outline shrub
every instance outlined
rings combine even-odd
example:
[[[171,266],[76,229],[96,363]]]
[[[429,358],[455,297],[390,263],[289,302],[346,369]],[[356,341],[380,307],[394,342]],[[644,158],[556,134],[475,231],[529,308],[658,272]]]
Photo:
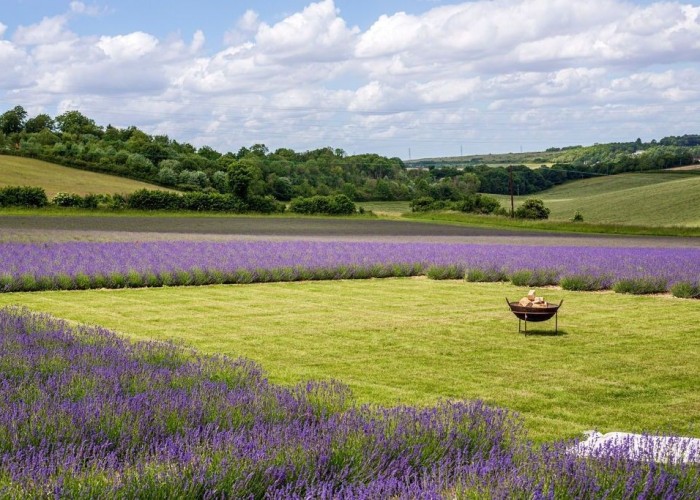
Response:
[[[0,292],[7,292],[12,291],[15,281],[14,277],[8,274],[0,274]]]
[[[541,286],[556,285],[559,281],[558,274],[555,270],[539,269],[534,270],[520,270],[511,274],[511,283],[517,286]]]
[[[473,268],[468,270],[466,274],[465,279],[470,282],[493,282],[508,281],[509,279],[508,274],[504,271],[496,268],[484,269]]]
[[[684,298],[700,298],[700,284],[685,281],[676,283],[671,287],[671,292],[675,297]]]
[[[42,291],[55,290],[54,282],[52,278],[48,276],[39,276],[36,280],[36,290]],[[0,289],[1,291],[1,286]]]
[[[456,264],[452,264],[450,265],[435,265],[431,266],[427,269],[426,274],[430,279],[440,280],[451,279],[460,279],[464,278],[464,270],[463,266]]]
[[[143,276],[143,280],[144,286],[149,287],[158,287],[162,286],[162,283],[158,276],[152,272],[146,272]]]
[[[36,279],[34,275],[30,273],[26,273],[21,275],[19,281],[20,291],[33,291],[37,290],[37,283]]]
[[[277,201],[273,196],[250,196],[246,201],[247,211],[251,211],[261,213],[280,213],[285,211],[285,204]]]
[[[174,280],[173,276],[171,272],[164,271],[159,273],[159,279],[163,286],[170,286],[174,284]]]
[[[48,199],[44,190],[40,187],[22,186],[7,186],[0,189],[0,207],[16,207],[39,208],[48,205]]]
[[[143,279],[141,275],[138,271],[134,270],[129,270],[126,275],[125,280],[126,278],[126,286],[132,288],[136,288],[143,287],[144,285]]]
[[[91,280],[89,276],[84,273],[77,273],[74,278],[75,286],[77,289],[84,290],[91,288],[92,286]]]
[[[477,193],[478,194],[470,195],[461,201],[455,202],[454,207],[459,211],[468,213],[489,214],[497,212],[501,207],[500,203],[495,197],[484,195]]]
[[[576,211],[572,219],[570,220],[573,222],[583,222],[584,220],[583,216],[582,215],[579,211]]]
[[[72,290],[75,286],[72,278],[65,274],[60,274],[55,277],[54,281],[55,283],[55,287],[60,290]]]
[[[183,202],[182,196],[178,194],[164,191],[142,189],[132,193],[126,198],[128,208],[139,210],[178,210],[182,208]]]
[[[107,279],[104,275],[100,274],[96,274],[92,276],[92,287],[98,289],[107,287],[108,280]]]
[[[158,172],[157,177],[157,181],[162,184],[166,186],[173,186],[177,184],[178,178],[177,174],[174,169],[168,166],[161,166]],[[167,159],[160,163],[162,165]]]
[[[601,290],[609,288],[609,278],[601,276],[596,276],[588,274],[577,274],[575,275],[569,275],[561,278],[559,283],[563,289],[573,291],[592,291]]]
[[[613,285],[613,290],[618,293],[641,294],[647,294],[662,293],[667,291],[668,287],[667,281],[663,278],[651,277],[642,277],[638,278],[621,279]]]
[[[127,280],[125,276],[121,273],[117,272],[113,272],[107,277],[108,288],[125,288],[127,285]]]
[[[545,207],[543,201],[538,199],[527,199],[523,204],[515,210],[515,217],[523,219],[547,219],[550,213],[550,209]]]
[[[51,203],[56,206],[61,207],[78,207],[81,205],[82,199],[79,195],[71,193],[59,192],[52,198]]]
[[[94,209],[98,208],[99,203],[102,198],[102,195],[93,194],[89,193],[82,197],[80,204],[80,208],[89,209]]]
[[[206,272],[199,268],[195,268],[191,270],[191,284],[196,285],[202,285],[209,284],[210,280]]]
[[[350,198],[343,194],[339,194],[331,197],[331,206],[333,214],[344,215],[350,215],[356,212],[356,205]]]
[[[177,270],[173,277],[173,285],[182,286],[187,286],[193,284],[193,278],[192,274],[188,271],[184,270]]]
[[[121,194],[113,194],[113,195],[106,197],[105,201],[108,208],[115,210],[120,210],[125,208],[129,205],[125,196]]]
[[[72,207],[88,209],[96,209],[102,200],[110,199],[109,196],[93,194],[88,194],[84,196],[77,195],[79,194],[59,192],[52,198],[51,203],[56,206],[61,207]]]
[[[316,196],[305,198],[294,198],[290,204],[289,210],[294,213],[307,214],[345,215],[355,214],[356,206],[346,195],[340,194],[331,196]]]
[[[426,197],[421,197],[411,200],[409,206],[413,212],[423,212],[431,210],[433,205],[435,202],[435,198],[424,196]]]

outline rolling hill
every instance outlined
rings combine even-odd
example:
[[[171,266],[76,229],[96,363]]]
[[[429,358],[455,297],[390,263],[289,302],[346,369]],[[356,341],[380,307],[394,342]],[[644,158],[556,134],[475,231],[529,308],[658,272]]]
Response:
[[[33,186],[42,187],[50,198],[59,192],[73,193],[83,195],[91,193],[98,194],[129,193],[143,188],[168,190],[159,186],[121,177],[75,169],[33,159],[20,157],[0,155],[0,187],[9,186]]]
[[[516,206],[527,198],[539,198],[551,209],[550,220],[570,220],[578,210],[582,214],[585,222],[596,223],[655,226],[677,226],[700,227],[700,175],[662,172],[664,173],[631,173],[573,181],[527,197],[515,197]],[[509,206],[509,196],[497,196],[503,206]]]

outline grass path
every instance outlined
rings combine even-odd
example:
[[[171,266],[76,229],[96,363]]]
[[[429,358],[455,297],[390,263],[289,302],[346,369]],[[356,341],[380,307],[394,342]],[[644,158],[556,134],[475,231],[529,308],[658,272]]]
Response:
[[[518,298],[527,291],[508,284],[472,284],[459,281],[435,281],[420,278],[349,281],[277,283],[231,286],[12,294],[0,294],[0,304],[19,304],[76,321],[105,326],[138,339],[171,339],[211,353],[246,356],[260,362],[275,382],[292,383],[302,380],[336,378],[350,385],[359,402],[429,404],[441,398],[477,398],[521,412],[534,439],[577,436],[586,429],[639,432],[661,430],[700,437],[700,308],[698,302],[663,296],[640,297],[606,293],[581,293],[556,290],[539,290],[550,301],[565,299],[560,316],[560,335],[552,336],[553,323],[530,324],[535,333],[526,337],[517,333],[517,321],[508,310],[503,297]]]

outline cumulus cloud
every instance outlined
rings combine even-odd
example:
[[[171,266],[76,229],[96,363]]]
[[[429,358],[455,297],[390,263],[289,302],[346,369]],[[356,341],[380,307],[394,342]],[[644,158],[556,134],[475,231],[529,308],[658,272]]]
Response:
[[[244,14],[236,23],[235,27],[224,34],[224,43],[227,45],[234,45],[245,42],[248,37],[255,34],[261,22],[257,13],[249,8]]]
[[[72,1],[69,5],[70,10],[72,13],[89,16],[90,17],[95,17],[106,14],[110,10],[106,7],[101,7],[94,4],[88,5],[81,1]]]
[[[364,30],[348,24],[333,0],[319,0],[273,23],[254,10],[247,10],[224,35],[223,47],[213,48],[205,30],[197,30],[188,42],[176,36],[161,39],[145,31],[99,36],[78,36],[70,30],[71,19],[79,15],[99,15],[106,12],[96,5],[73,0],[66,15],[44,18],[32,25],[7,27],[0,22],[0,100],[10,106],[40,101],[47,109],[79,105],[99,121],[125,125],[147,125],[152,131],[225,149],[260,142],[299,149],[330,145],[351,151],[366,150],[406,157],[407,144],[413,144],[414,156],[440,154],[441,148],[463,142],[492,151],[532,143],[538,147],[625,139],[618,134],[643,135],[635,126],[657,136],[698,130],[679,130],[680,124],[696,124],[700,89],[700,5],[682,0],[637,4],[623,0],[492,0],[477,0],[438,6],[421,13],[387,12]],[[619,135],[605,137],[606,130]]]
[[[73,37],[74,35],[69,31],[65,27],[67,20],[67,16],[57,16],[53,17],[45,17],[38,23],[27,26],[19,26],[15,32],[12,40],[19,45],[46,45],[59,42]]]
[[[325,0],[321,2],[311,4],[301,12],[292,15],[272,26],[262,22],[257,30],[256,43],[260,50],[261,57],[277,61],[281,60],[298,61],[332,61],[346,58],[350,55],[353,45],[355,35],[359,32],[359,28],[348,28],[335,6],[333,0]]]
[[[120,35],[112,37],[102,36],[96,45],[110,58],[116,61],[122,61],[139,59],[155,50],[158,44],[158,40],[151,35],[141,32],[136,32],[126,35]]]

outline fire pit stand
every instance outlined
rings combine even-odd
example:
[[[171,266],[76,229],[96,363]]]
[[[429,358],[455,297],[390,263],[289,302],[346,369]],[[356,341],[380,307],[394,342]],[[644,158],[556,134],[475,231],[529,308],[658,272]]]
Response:
[[[506,300],[512,312],[519,319],[518,328],[518,332],[521,333],[521,321],[525,322],[524,334],[527,334],[527,322],[540,322],[555,318],[555,333],[558,333],[558,310],[561,306],[563,302],[563,298],[559,304],[545,307],[527,306],[523,306],[516,302],[510,302],[506,296]]]

